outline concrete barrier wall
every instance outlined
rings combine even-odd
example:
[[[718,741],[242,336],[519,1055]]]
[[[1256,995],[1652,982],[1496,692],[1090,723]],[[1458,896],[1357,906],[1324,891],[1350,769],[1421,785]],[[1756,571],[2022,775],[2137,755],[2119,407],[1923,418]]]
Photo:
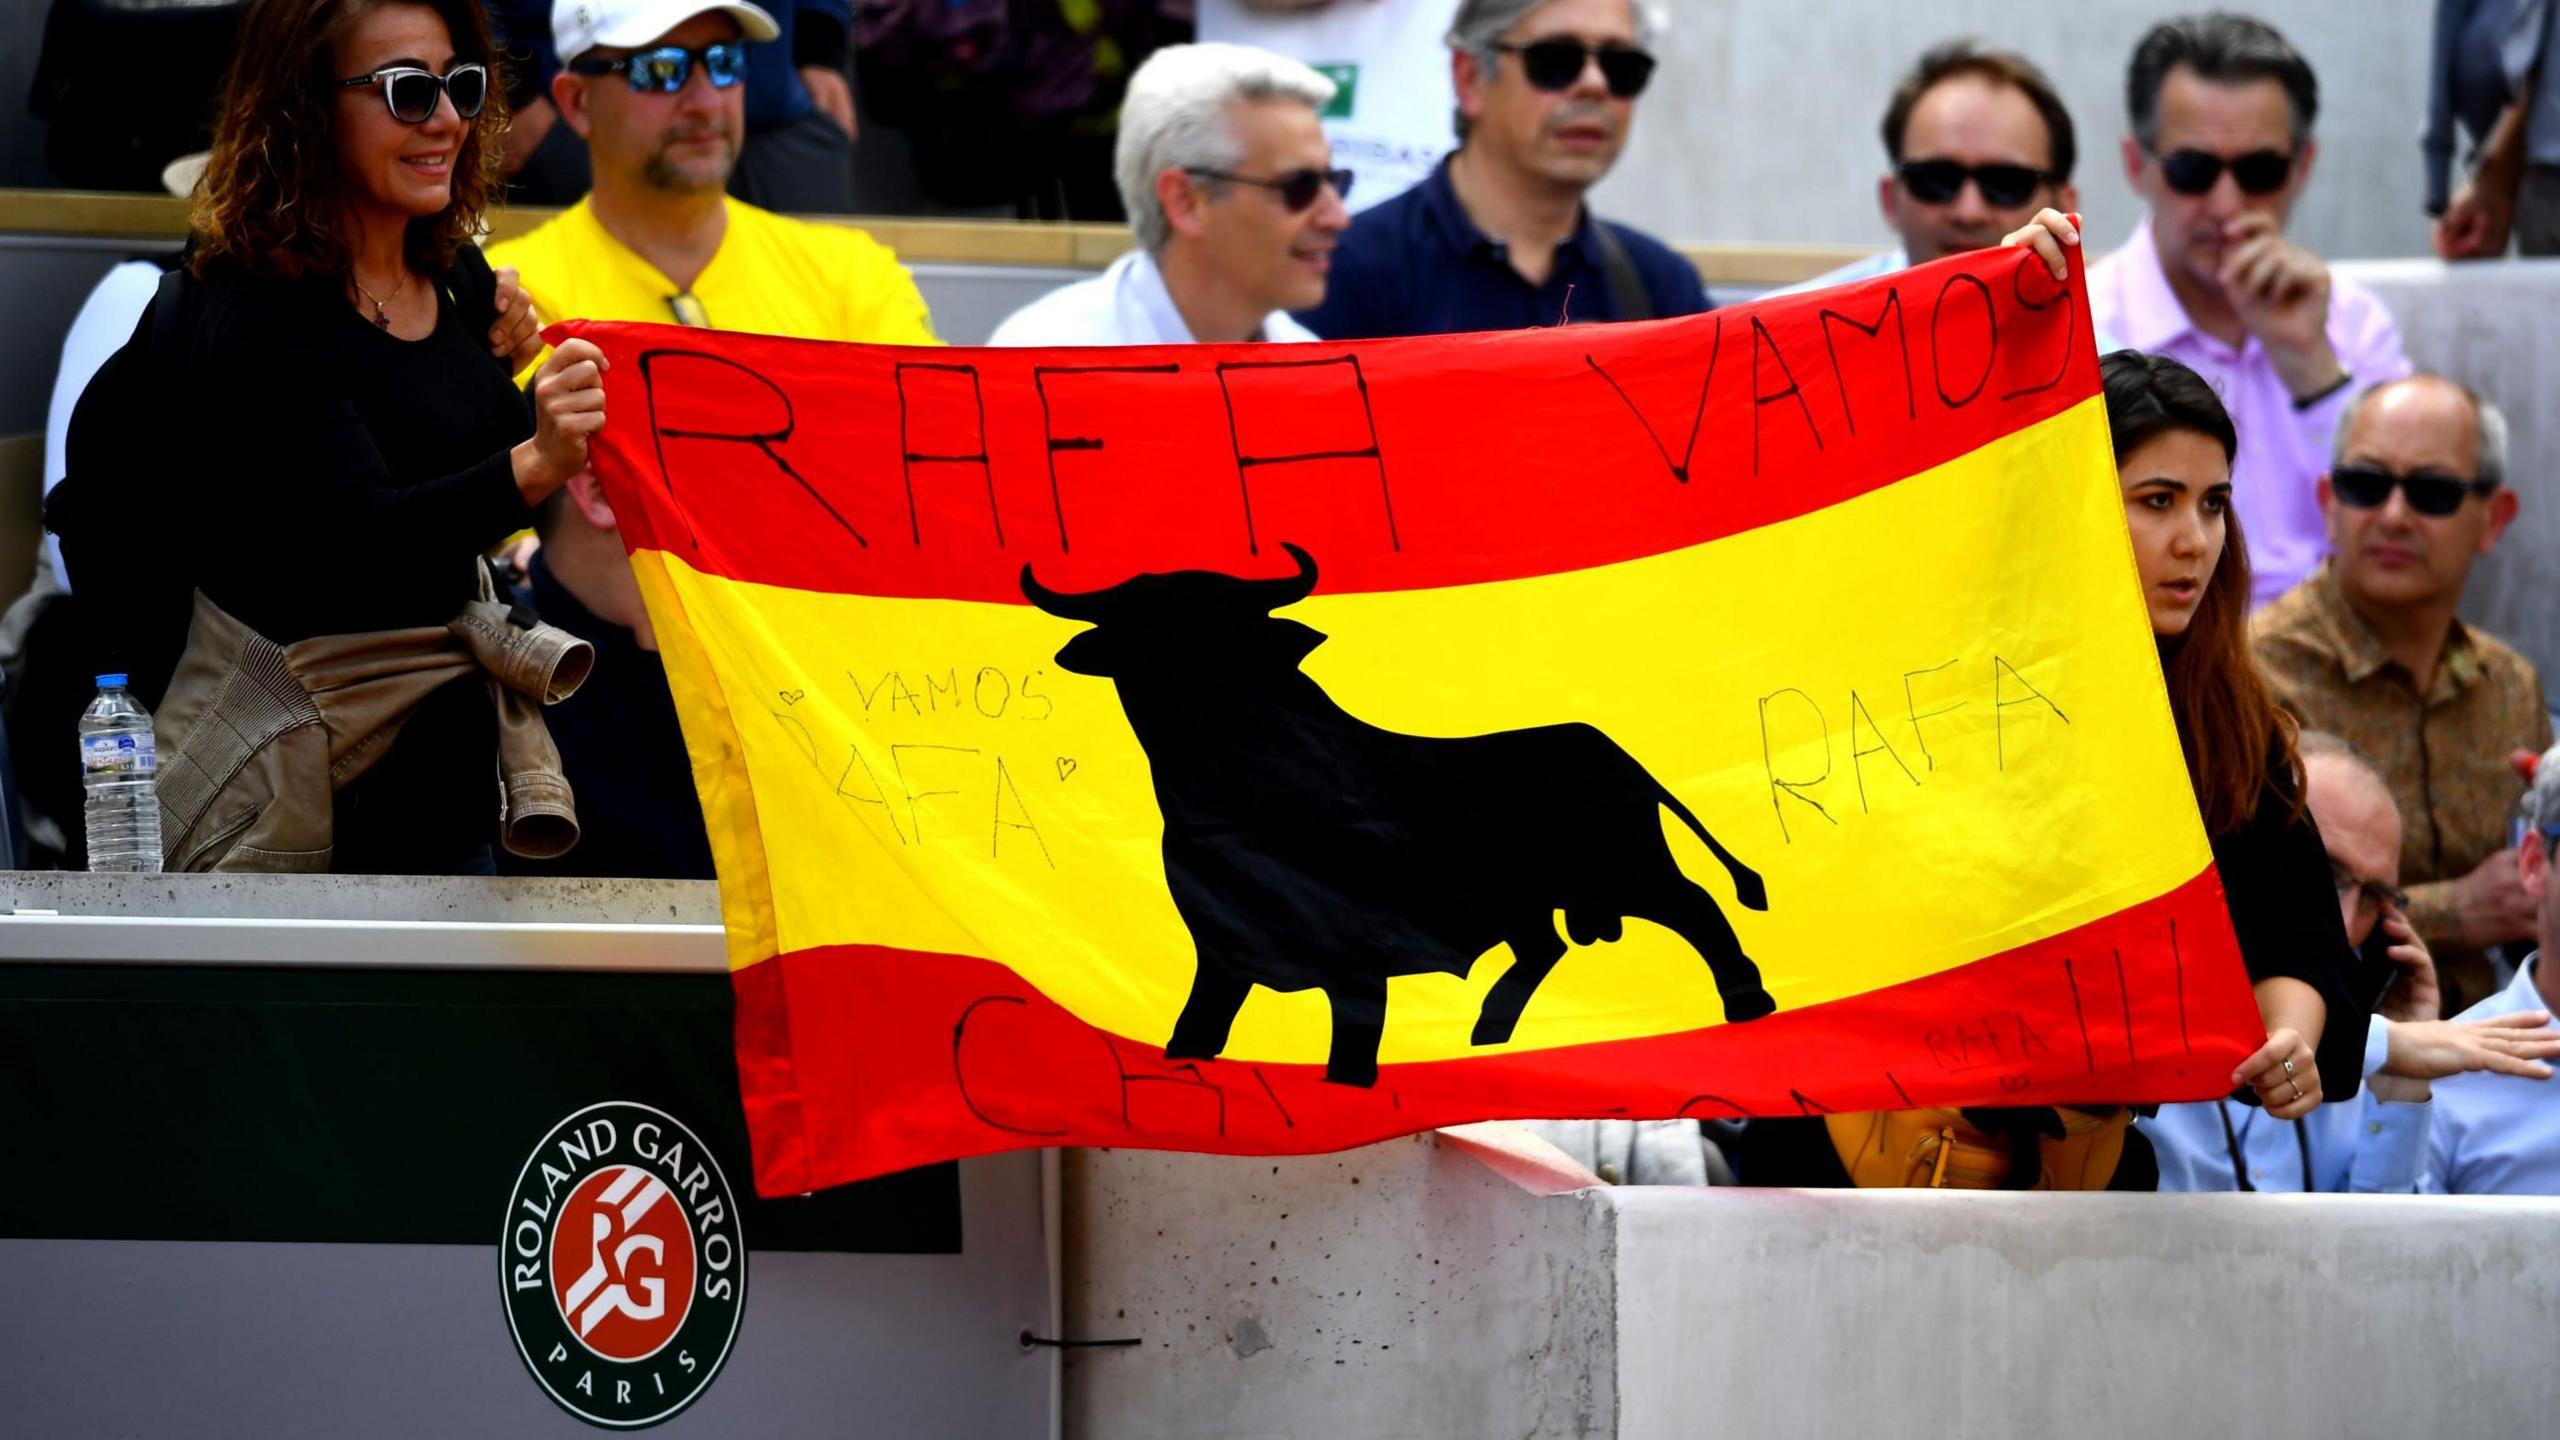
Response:
[[[2550,1358],[2560,1325],[2560,1201],[2269,1195],[2135,1196],[1961,1193],[1618,1190],[1606,1194],[1616,1226],[1619,1437],[1659,1440],[1713,1433],[1755,1436],[2466,1436],[2547,1433],[2560,1403],[2560,1370]]]
[[[1067,1371],[1070,1437],[1322,1436],[1326,1440],[1399,1440],[1417,1436],[1694,1437],[2411,1436],[2545,1433],[2560,1407],[2560,1200],[2315,1196],[2135,1196],[1604,1188],[1537,1197],[1433,1139],[1412,1138],[1335,1156],[1261,1160],[1101,1151],[1072,1153],[1067,1169],[1069,1330],[1081,1337],[1140,1336],[1141,1347],[1077,1352]]]
[[[1069,1335],[1082,1339],[1138,1337],[1137,1347],[1070,1351],[1066,1383],[1067,1435],[1095,1440],[1411,1440],[1506,1436],[1603,1436],[1617,1433],[1610,1213],[1595,1194],[1543,1199],[1424,1135],[1331,1156],[1244,1158],[1123,1151],[1068,1151],[1064,1171]]]
[[[2142,209],[2121,170],[2125,71],[2135,41],[2160,18],[2218,8],[2204,0],[1784,0],[1671,0],[1661,68],[1643,100],[1628,149],[1595,196],[1601,210],[1666,236],[1769,243],[1864,244],[1878,250],[1894,242],[1877,211],[1874,183],[1887,167],[1878,127],[1892,88],[1919,53],[1938,41],[1969,35],[2024,53],[2049,72],[2073,117],[2081,154],[2075,177],[2095,240],[2112,247],[2130,233]],[[2296,235],[2330,257],[2428,254],[2418,136],[2425,100],[2432,6],[2411,0],[2252,0],[2227,6],[2275,24],[2312,62],[2320,82],[2319,155],[2296,217]]]

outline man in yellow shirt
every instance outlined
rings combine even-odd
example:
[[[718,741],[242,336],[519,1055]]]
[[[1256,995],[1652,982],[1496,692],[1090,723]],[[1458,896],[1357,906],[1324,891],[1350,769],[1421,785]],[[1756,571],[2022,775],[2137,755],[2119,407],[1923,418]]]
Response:
[[[661,322],[850,342],[937,344],[923,299],[891,251],[860,231],[773,215],[723,193],[744,133],[745,45],[772,39],[775,23],[753,4],[678,0],[557,0],[553,30],[565,66],[551,92],[563,121],[588,143],[595,178],[591,195],[530,234],[490,248],[491,264],[515,267],[542,317]],[[554,862],[507,862],[510,872],[653,878],[710,878],[711,860],[686,753],[648,617],[616,530],[614,513],[591,472],[575,477],[537,511],[538,547],[527,564],[526,597],[545,619],[593,643],[598,661],[586,687],[545,715],[587,822],[578,846]]]
[[[773,19],[753,4],[676,0],[557,0],[552,31],[563,65],[551,93],[562,120],[587,143],[593,165],[593,189],[586,198],[528,235],[490,247],[491,264],[517,268],[542,317],[663,322],[837,341],[936,344],[925,302],[892,251],[858,230],[779,217],[724,194],[744,136],[745,49],[778,33]]]

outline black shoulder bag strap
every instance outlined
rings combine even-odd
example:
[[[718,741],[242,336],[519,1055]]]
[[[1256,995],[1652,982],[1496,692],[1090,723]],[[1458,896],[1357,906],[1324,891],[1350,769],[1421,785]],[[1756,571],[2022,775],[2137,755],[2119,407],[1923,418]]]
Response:
[[[1595,214],[1590,216],[1605,276],[1616,304],[1617,318],[1622,321],[1641,321],[1656,318],[1651,298],[1624,244],[1610,225]]]

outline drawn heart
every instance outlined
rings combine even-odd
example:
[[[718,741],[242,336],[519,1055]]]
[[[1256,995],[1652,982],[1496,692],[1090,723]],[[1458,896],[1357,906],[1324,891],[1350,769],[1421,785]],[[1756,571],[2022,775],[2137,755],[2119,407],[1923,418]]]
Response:
[[[804,689],[777,692],[780,699],[788,705],[795,705],[806,696]]]
[[[1070,757],[1058,757],[1055,762],[1058,778],[1062,783],[1072,775],[1077,768],[1078,762]]]

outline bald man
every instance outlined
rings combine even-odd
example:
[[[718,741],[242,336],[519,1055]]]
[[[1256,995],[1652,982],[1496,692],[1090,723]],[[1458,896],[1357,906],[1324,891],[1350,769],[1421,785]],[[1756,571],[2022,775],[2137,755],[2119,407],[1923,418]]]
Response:
[[[2523,788],[2509,761],[2518,749],[2540,753],[2554,739],[2541,683],[2531,663],[2495,637],[2465,626],[2455,614],[2473,563],[2492,551],[2518,511],[2518,497],[2507,485],[2507,424],[2498,409],[2450,379],[2422,374],[2377,385],[2353,402],[2338,424],[2332,466],[2315,486],[2333,556],[2321,569],[2253,617],[2252,640],[2281,702],[2305,727],[2340,735],[2379,767],[2406,822],[2398,869],[2410,887],[2410,916],[2438,962],[2450,1012],[2479,1000],[2495,988],[2489,947],[2533,940],[2534,913],[2507,848],[2506,821]]]
[[[2232,1100],[2166,1107],[2137,1122],[2158,1153],[2162,1191],[2236,1190],[2414,1193],[2420,1186],[2432,1118],[2431,1081],[2471,1070],[2492,1070],[2539,1079],[2551,1074],[2540,1058],[2560,1053],[2560,1035],[2538,1031],[2542,1017],[2497,1016],[2486,1022],[2443,1022],[2439,984],[2430,953],[2402,907],[2407,897],[2397,887],[2402,841],[2400,814],[2386,780],[2369,761],[2336,736],[2310,731],[2300,741],[2307,803],[2328,852],[2349,942],[2363,947],[2380,930],[2391,970],[2367,1038],[2365,1094],[2352,1102],[2322,1105],[2298,1123],[2273,1120],[2257,1107]]]

